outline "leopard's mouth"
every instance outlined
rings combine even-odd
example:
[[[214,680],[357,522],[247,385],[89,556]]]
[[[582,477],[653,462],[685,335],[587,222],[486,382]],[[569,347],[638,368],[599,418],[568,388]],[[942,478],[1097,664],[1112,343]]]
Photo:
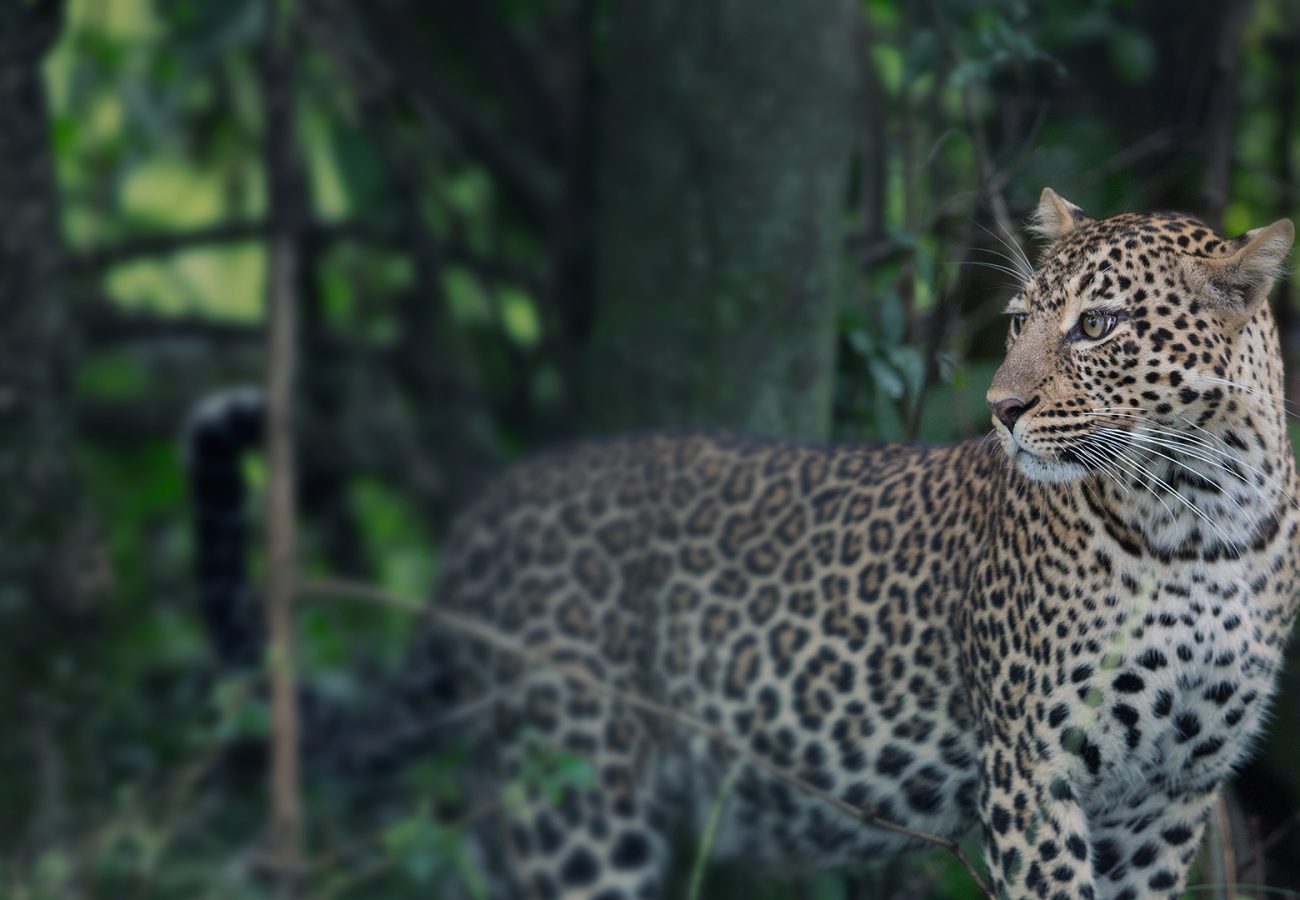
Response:
[[[1081,463],[1061,458],[1045,457],[1019,446],[1012,457],[1012,461],[1018,471],[1031,480],[1046,483],[1067,483],[1084,477],[1089,473],[1089,469]]]
[[[1030,480],[1043,483],[1066,483],[1083,478],[1090,474],[1091,468],[1067,449],[1056,455],[1048,456],[1028,448],[1013,435],[1008,434],[1004,444],[1004,448],[1016,470]]]
[[[1030,480],[1045,483],[1065,483],[1083,478],[1091,474],[1092,468],[1080,455],[1076,454],[1067,447],[1049,455],[1028,447],[1021,436],[1017,436],[1015,428],[1009,429],[995,421],[995,427],[1003,448],[1015,469]]]

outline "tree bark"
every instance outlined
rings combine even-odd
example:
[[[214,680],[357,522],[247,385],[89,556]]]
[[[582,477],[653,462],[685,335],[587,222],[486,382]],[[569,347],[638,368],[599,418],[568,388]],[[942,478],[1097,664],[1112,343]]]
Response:
[[[1204,121],[1205,171],[1202,195],[1204,220],[1216,228],[1221,227],[1223,213],[1228,202],[1235,130],[1234,124],[1239,65],[1242,48],[1242,35],[1252,10],[1252,0],[1231,0],[1223,5],[1216,45],[1210,67],[1211,84]]]
[[[849,0],[795,0],[759,4],[738,0],[660,0],[617,4],[612,14],[607,91],[604,98],[597,229],[596,315],[588,372],[588,419],[597,429],[708,424],[762,433],[823,437],[829,432],[835,353],[835,324],[846,183],[855,140],[855,105],[860,74],[854,43],[856,9]]]
[[[73,457],[72,427],[67,402],[75,341],[74,314],[60,278],[64,257],[41,62],[61,29],[61,3],[46,1],[3,4],[0,17],[0,206],[5,215],[0,235],[0,484],[0,606],[14,614],[35,607],[66,614],[82,611],[104,585],[97,530],[81,492]]]

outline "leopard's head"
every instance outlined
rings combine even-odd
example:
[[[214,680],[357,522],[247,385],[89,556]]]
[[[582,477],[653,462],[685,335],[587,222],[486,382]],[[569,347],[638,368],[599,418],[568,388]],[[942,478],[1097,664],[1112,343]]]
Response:
[[[1293,241],[1294,227],[1285,219],[1228,240],[1194,217],[1172,213],[1126,214],[1096,220],[1045,188],[1034,221],[1035,229],[1048,243],[1036,269],[1006,308],[1010,321],[1006,356],[986,394],[995,430],[1017,469],[1032,480],[1061,482],[1083,477],[1108,461],[1122,436],[1140,425],[1163,432],[1202,428],[1228,403],[1229,383],[1257,376],[1267,381],[1281,372],[1263,373],[1253,370],[1280,365],[1266,346],[1275,339],[1266,298]]]

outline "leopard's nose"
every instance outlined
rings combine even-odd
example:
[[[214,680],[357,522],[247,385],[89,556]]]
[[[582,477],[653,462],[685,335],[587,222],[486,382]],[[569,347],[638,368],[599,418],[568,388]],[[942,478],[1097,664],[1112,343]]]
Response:
[[[1008,430],[1012,429],[1020,417],[1039,402],[1040,398],[1036,397],[1027,402],[1017,397],[1012,397],[994,402],[989,402],[990,409]]]

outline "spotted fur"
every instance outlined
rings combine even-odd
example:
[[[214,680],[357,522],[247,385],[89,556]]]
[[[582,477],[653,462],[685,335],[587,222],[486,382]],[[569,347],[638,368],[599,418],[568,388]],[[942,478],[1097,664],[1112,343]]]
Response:
[[[989,394],[997,439],[946,446],[824,447],[716,436],[653,436],[586,445],[518,464],[464,514],[447,544],[439,601],[599,680],[721,729],[731,742],[851,804],[913,829],[950,837],[980,826],[995,891],[1000,897],[1125,898],[1178,895],[1218,790],[1259,734],[1297,608],[1296,474],[1280,401],[1283,370],[1266,294],[1292,238],[1289,222],[1228,240],[1190,216],[1155,214],[1092,220],[1048,190],[1038,222],[1050,244],[1010,306],[1017,328]],[[867,826],[745,763],[702,733],[469,639],[456,660],[473,696],[488,697],[479,758],[499,785],[516,777],[537,741],[580,754],[591,762],[594,781],[504,807],[494,824],[509,896],[627,898],[661,896],[672,828],[702,826],[730,767],[739,766],[714,850],[777,868],[863,862],[906,846],[897,835]]]

